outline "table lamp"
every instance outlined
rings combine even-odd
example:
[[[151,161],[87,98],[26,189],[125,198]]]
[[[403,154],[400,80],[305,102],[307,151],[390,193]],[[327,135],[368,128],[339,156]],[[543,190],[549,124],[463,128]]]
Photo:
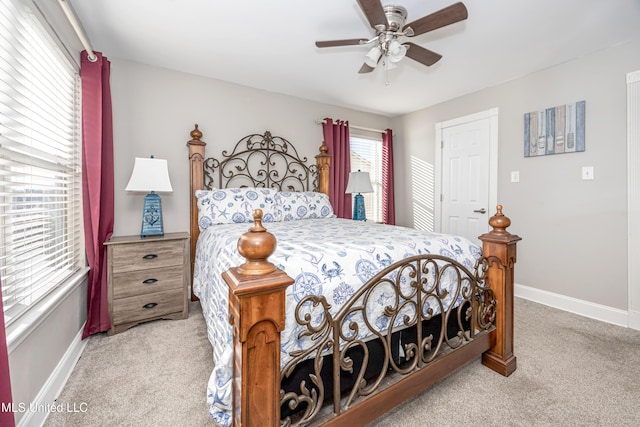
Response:
[[[349,176],[347,187],[345,191],[348,194],[357,193],[354,198],[353,215],[352,219],[355,220],[366,221],[366,216],[364,202],[364,198],[361,193],[369,193],[373,192],[369,173],[358,170],[357,172],[351,172]]]
[[[126,191],[137,192],[150,192],[145,196],[140,237],[155,236],[164,236],[163,227],[161,201],[160,196],[155,192],[172,192],[172,188],[169,177],[167,160],[157,159],[152,156],[149,158],[140,158],[136,157],[132,174],[126,187]]]

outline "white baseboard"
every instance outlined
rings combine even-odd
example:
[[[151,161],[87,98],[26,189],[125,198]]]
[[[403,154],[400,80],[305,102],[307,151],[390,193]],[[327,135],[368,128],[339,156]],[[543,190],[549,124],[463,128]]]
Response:
[[[635,313],[635,328],[632,324],[632,312],[629,312],[607,306],[586,301],[518,284],[514,284],[514,295],[518,297],[580,315],[590,318],[625,327],[630,327],[636,329],[640,329],[640,313]]]
[[[640,311],[630,310],[629,309],[628,327],[636,330],[640,330]]]
[[[34,400],[31,404],[34,410],[28,410],[20,420],[18,427],[37,426],[42,426],[50,412],[48,409],[55,405],[55,401],[58,397],[76,365],[87,344],[87,340],[82,340],[83,325],[60,361]]]

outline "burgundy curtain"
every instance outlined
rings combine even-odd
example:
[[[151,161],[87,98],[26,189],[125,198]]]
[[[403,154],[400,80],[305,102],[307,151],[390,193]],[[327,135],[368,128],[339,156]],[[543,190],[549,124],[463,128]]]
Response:
[[[346,218],[350,219],[352,216],[352,195],[345,193],[351,168],[350,161],[349,127],[348,122],[339,120],[334,123],[331,118],[325,118],[323,125],[324,142],[327,147],[328,154],[332,155],[332,160],[330,172],[329,198],[335,213],[338,218]]]
[[[387,129],[382,135],[382,209],[383,223],[388,224],[395,225],[395,206],[394,183],[393,154],[392,129]]]
[[[86,50],[81,56],[82,108],[82,126],[83,130],[82,153],[83,203],[86,252],[90,269],[87,296],[87,319],[83,333],[83,339],[93,334],[110,329],[110,320],[108,311],[106,269],[106,253],[103,243],[112,235],[114,220],[114,174],[112,112],[110,89],[110,62],[98,52],[94,52],[98,58],[95,62],[88,61]]]
[[[3,407],[8,407],[12,402],[12,397],[9,366],[8,361],[8,352],[6,342],[6,334],[4,316],[2,297],[2,285],[0,279],[0,402]],[[14,413],[11,410],[7,411],[0,411],[0,426],[15,427]]]

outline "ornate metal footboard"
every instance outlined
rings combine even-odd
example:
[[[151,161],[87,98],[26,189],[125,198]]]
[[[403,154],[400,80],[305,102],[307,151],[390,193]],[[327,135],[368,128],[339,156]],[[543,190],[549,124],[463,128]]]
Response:
[[[485,334],[494,328],[495,314],[495,301],[492,290],[484,282],[489,263],[485,257],[479,259],[473,272],[454,260],[437,255],[428,254],[410,257],[390,265],[371,279],[334,314],[323,296],[310,295],[303,298],[296,306],[296,321],[301,327],[300,336],[312,337],[312,345],[305,349],[291,353],[292,358],[281,372],[281,385],[301,362],[313,358],[313,371],[298,383],[298,389],[294,391],[281,390],[281,405],[293,411],[302,407],[300,411],[284,418],[282,425],[306,425],[323,417],[323,412],[331,412],[331,417],[338,415],[388,387],[400,379],[428,366],[438,359],[475,339],[478,334]],[[324,403],[331,395],[334,402],[323,410]],[[376,355],[374,366],[372,354],[373,348],[382,355]],[[346,383],[353,385],[350,390],[344,391]],[[378,309],[380,301],[384,301],[382,310]],[[328,369],[332,373],[326,382]]]
[[[303,336],[312,338],[312,344],[305,349],[292,353],[293,360],[280,370],[280,335],[285,323],[285,290],[294,280],[266,260],[275,248],[275,239],[262,225],[258,213],[254,226],[239,239],[238,250],[248,261],[222,274],[229,287],[229,311],[234,333],[233,422],[236,426],[342,425],[367,423],[482,354],[482,364],[507,377],[516,369],[516,358],[513,352],[513,268],[516,261],[516,244],[521,238],[506,231],[511,221],[499,211],[488,221],[494,230],[479,237],[483,242],[483,254],[472,272],[452,259],[434,255],[414,256],[389,266],[374,277],[334,313],[323,297],[306,296],[296,305],[296,317]],[[280,386],[300,362],[313,364],[312,373],[286,390]],[[382,354],[382,363],[370,364],[372,342],[376,343]],[[280,419],[281,409],[300,409],[299,413]],[[371,301],[386,299],[381,311],[373,311]],[[344,387],[344,377],[351,377],[349,388]],[[327,367],[332,371],[328,381],[324,379]],[[333,404],[323,404],[332,395]]]

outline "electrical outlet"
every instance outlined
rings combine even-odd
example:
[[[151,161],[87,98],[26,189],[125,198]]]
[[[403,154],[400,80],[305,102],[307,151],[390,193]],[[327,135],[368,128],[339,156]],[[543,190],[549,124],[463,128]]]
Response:
[[[511,171],[511,182],[514,183],[518,183],[519,181],[519,171]]]
[[[592,166],[583,166],[582,169],[582,179],[585,180],[593,180],[594,178],[594,167]]]

